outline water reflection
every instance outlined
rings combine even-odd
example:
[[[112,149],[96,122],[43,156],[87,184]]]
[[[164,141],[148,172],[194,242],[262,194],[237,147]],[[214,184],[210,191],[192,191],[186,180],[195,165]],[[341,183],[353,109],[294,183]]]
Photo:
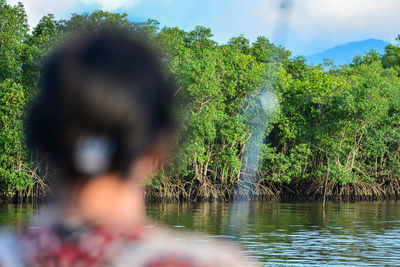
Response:
[[[213,237],[227,237],[237,241],[249,252],[268,265],[276,264],[295,265],[321,264],[336,265],[369,265],[373,264],[384,265],[396,265],[400,263],[400,203],[392,202],[352,203],[329,203],[323,208],[321,203],[307,203],[241,202],[232,204],[218,203],[173,204],[153,205],[148,206],[148,213],[154,219],[171,226],[177,225],[207,233]]]
[[[10,226],[19,228],[24,226],[31,216],[35,215],[39,210],[37,204],[29,203],[31,204],[0,204],[0,226],[3,227]]]

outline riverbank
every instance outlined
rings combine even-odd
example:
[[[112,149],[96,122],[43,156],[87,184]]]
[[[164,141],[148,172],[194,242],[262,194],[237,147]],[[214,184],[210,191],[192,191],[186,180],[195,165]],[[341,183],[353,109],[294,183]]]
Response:
[[[400,200],[400,180],[396,178],[372,182],[362,182],[358,181],[346,184],[334,183],[321,179],[298,181],[287,183],[274,182],[266,179],[262,179],[256,183],[226,184],[219,184],[205,183],[201,185],[191,182],[184,182],[178,179],[170,180],[156,186],[152,185],[145,186],[144,197],[147,203],[201,202],[214,202],[255,201],[318,201],[322,202],[329,201],[351,201]],[[43,201],[46,199],[55,197],[52,192],[47,186],[46,192],[39,189],[30,188],[19,191],[13,195],[2,195],[0,198],[0,203],[35,203]]]
[[[361,201],[384,200],[400,200],[400,181],[394,177],[393,179],[377,182],[361,182],[349,183],[345,185],[341,184],[335,184],[322,179],[311,181],[292,183],[281,183],[269,181],[264,181],[253,184],[244,184],[240,186],[218,185],[206,185],[194,187],[189,183],[182,183],[168,184],[159,188],[147,187],[145,193],[145,198],[147,202],[159,202],[212,201],[222,201],[227,202],[239,200],[289,201]]]

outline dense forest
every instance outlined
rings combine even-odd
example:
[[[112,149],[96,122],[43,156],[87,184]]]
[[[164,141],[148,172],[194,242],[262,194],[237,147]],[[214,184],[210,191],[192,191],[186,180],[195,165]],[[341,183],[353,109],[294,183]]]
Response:
[[[2,201],[29,200],[51,193],[54,174],[26,148],[24,130],[24,119],[38,91],[42,63],[48,54],[74,31],[84,29],[93,32],[109,27],[121,27],[146,40],[160,52],[176,83],[176,95],[179,103],[184,106],[178,148],[169,165],[164,167],[147,186],[146,199],[167,201],[182,200],[225,200],[245,198],[258,199],[290,199],[351,200],[400,198],[400,35],[397,45],[388,45],[383,56],[373,51],[355,58],[350,65],[336,66],[327,60],[324,65],[309,66],[303,57],[291,57],[290,51],[274,45],[266,37],[259,37],[252,43],[243,36],[231,38],[227,44],[219,44],[213,40],[211,30],[200,26],[188,32],[175,27],[161,27],[157,21],[131,22],[126,15],[99,11],[91,13],[74,14],[67,20],[58,20],[52,15],[44,16],[31,31],[22,4],[12,6],[0,0],[0,192]],[[267,97],[268,105],[276,104],[273,109],[261,109],[263,98]],[[252,150],[261,157],[251,156]],[[254,150],[253,142],[258,144]]]

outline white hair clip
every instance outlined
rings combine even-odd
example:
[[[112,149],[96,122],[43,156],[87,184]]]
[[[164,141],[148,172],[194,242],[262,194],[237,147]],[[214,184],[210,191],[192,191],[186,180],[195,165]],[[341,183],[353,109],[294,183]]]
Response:
[[[74,162],[75,166],[79,172],[89,175],[94,175],[99,174],[105,171],[110,167],[112,154],[114,153],[115,149],[115,143],[111,139],[106,136],[98,135],[87,135],[85,136],[81,136],[77,141],[75,145]]]

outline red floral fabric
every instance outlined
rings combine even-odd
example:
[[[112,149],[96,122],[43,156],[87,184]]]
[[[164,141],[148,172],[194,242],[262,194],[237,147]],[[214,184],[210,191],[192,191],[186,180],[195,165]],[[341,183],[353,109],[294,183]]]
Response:
[[[68,233],[63,229],[58,227],[43,227],[43,226],[28,230],[19,237],[22,249],[29,253],[25,257],[30,266],[104,266],[112,259],[118,256],[121,252],[125,243],[140,242],[140,237],[144,232],[142,227],[134,227],[122,230],[115,230],[103,227],[94,227],[89,229]]]
[[[237,249],[223,249],[210,240],[200,240],[189,235],[179,235],[163,228],[141,226],[118,228],[114,228],[101,226],[83,227],[72,229],[59,226],[42,226],[31,228],[21,234],[15,236],[15,241],[19,248],[22,266],[86,266],[90,267],[97,266],[165,267],[200,267],[237,266],[249,266],[242,262]],[[0,252],[0,266],[8,266],[2,260]]]

